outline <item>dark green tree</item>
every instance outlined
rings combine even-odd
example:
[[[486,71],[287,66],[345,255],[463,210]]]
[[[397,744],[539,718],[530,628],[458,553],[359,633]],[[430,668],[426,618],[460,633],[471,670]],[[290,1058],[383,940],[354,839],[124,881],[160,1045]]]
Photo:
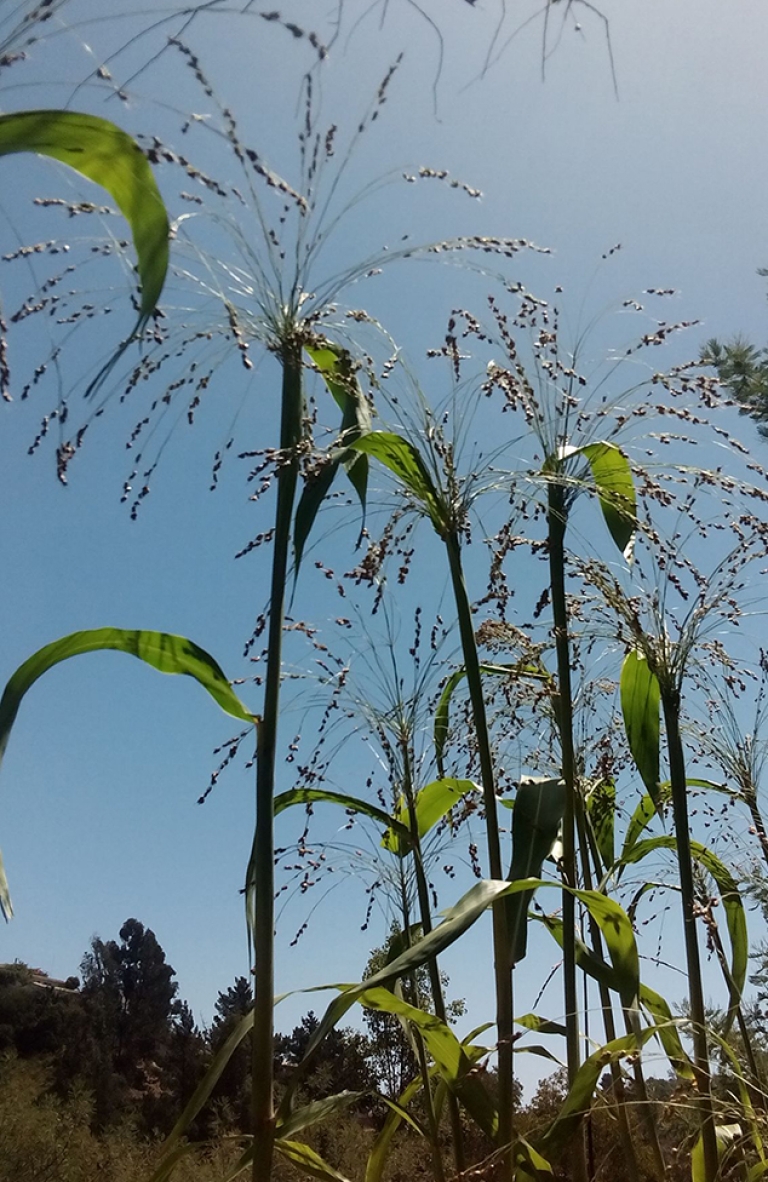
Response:
[[[715,338],[709,339],[701,349],[700,362],[714,368],[719,379],[738,403],[742,413],[748,414],[756,422],[760,434],[768,439],[768,348],[757,348],[744,335],[736,334],[727,343]],[[759,268],[757,274],[764,278],[768,277],[768,268]]]
[[[301,1086],[306,1098],[312,1100],[343,1091],[372,1092],[377,1088],[377,1075],[374,1063],[374,1049],[370,1039],[363,1033],[350,1028],[334,1028],[324,1039],[313,1060],[312,1068]],[[275,1040],[276,1078],[279,1082],[288,1080],[292,1069],[303,1059],[310,1040],[319,1024],[318,1018],[311,1010],[290,1035],[277,1034]]]
[[[218,1105],[220,1118],[224,1124],[246,1131],[250,1128],[250,1049],[246,1040],[237,1047],[226,1066],[213,1094],[214,1102]],[[218,1051],[242,1019],[252,1010],[254,999],[251,983],[246,977],[241,976],[225,991],[220,991],[215,1004],[215,1015],[209,1034],[210,1049],[214,1053]]]

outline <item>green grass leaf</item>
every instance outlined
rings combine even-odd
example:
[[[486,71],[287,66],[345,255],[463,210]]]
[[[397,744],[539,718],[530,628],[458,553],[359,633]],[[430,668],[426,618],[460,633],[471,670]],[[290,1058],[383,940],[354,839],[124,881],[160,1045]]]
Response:
[[[186,638],[166,633],[114,628],[103,628],[72,633],[43,647],[19,667],[6,685],[0,704],[0,763],[4,755],[12,727],[25,694],[42,675],[57,664],[72,657],[92,652],[112,650],[132,655],[164,673],[186,675],[194,678],[211,696],[222,710],[241,721],[254,724],[257,720],[238,698],[217,662],[204,650]],[[0,864],[0,908],[7,920],[12,916],[12,908],[5,877]]]
[[[355,374],[349,354],[344,350],[329,343],[305,345],[305,349],[342,412],[339,444],[331,452],[317,475],[307,480],[297,507],[294,525],[295,578],[298,573],[306,544],[320,507],[329,492],[339,468],[343,466],[360,502],[363,514],[363,527],[365,522],[369,465],[368,457],[348,446],[371,430],[371,410]]]
[[[444,777],[428,784],[416,793],[415,808],[418,836],[422,838],[456,805],[469,793],[478,790],[477,786],[472,780]],[[405,841],[399,832],[390,826],[380,843],[383,847],[401,857],[408,853],[411,847],[411,840]],[[409,832],[409,812],[407,803],[403,801],[399,807],[396,820]]]
[[[494,1137],[497,1130],[498,1116],[495,1104],[477,1076],[471,1075],[474,1062],[449,1026],[435,1016],[409,1004],[386,988],[365,989],[358,1000],[366,1008],[395,1015],[417,1027],[441,1077],[450,1090],[454,1092],[481,1129],[490,1137]]]
[[[748,938],[745,911],[737,883],[723,862],[710,850],[699,842],[691,840],[691,856],[711,875],[719,891],[731,943],[730,979],[728,985],[731,998],[728,1017],[728,1026],[733,1020],[740,1003],[747,974],[748,960]],[[636,844],[621,861],[627,863],[637,863],[650,854],[660,849],[677,850],[676,838],[670,835],[646,839]]]
[[[148,161],[136,142],[116,125],[99,117],[72,111],[50,110],[30,110],[0,116],[0,155],[29,152],[48,156],[66,164],[110,193],[129,223],[137,255],[141,291],[140,318],[133,335],[139,332],[151,315],[159,299],[167,272],[169,253],[169,225],[165,207]]]
[[[395,433],[376,431],[365,434],[350,446],[377,459],[395,475],[425,510],[439,536],[443,537],[449,525],[441,496],[432,479],[420,453],[411,443]]]
[[[602,779],[592,785],[586,796],[585,804],[587,816],[591,825],[595,840],[605,871],[610,871],[615,859],[614,838],[616,803],[616,787],[614,781]]]
[[[598,498],[606,524],[613,540],[624,557],[630,560],[637,522],[637,502],[630,464],[623,452],[613,444],[605,442],[597,442],[578,449],[570,454],[581,454],[588,460],[597,491]]]
[[[444,752],[449,730],[449,716],[451,700],[454,692],[466,675],[465,667],[461,666],[448,677],[435,709],[433,734],[437,766],[442,776]],[[551,675],[541,667],[526,663],[497,664],[484,663],[480,664],[480,674],[511,677],[520,676],[544,681],[551,680]]]
[[[509,881],[531,878],[540,878],[544,861],[549,855],[558,838],[566,801],[566,791],[564,780],[538,777],[529,777],[520,782],[514,801],[512,816],[512,860],[508,876]],[[523,959],[527,952],[528,910],[534,891],[519,894],[507,899],[505,904],[508,938],[512,963],[516,964]]]
[[[275,1143],[275,1151],[284,1157],[302,1172],[323,1182],[350,1182],[347,1178],[327,1164],[321,1156],[313,1149],[304,1143],[289,1140],[277,1139]]]
[[[363,1092],[345,1091],[311,1102],[287,1116],[282,1122],[278,1122],[276,1133],[277,1139],[283,1139],[334,1116],[347,1108],[366,1094]]]
[[[646,788],[657,808],[659,799],[660,727],[660,692],[657,678],[650,669],[645,655],[634,649],[627,654],[622,666],[620,681],[620,692],[622,712],[630,751]]]

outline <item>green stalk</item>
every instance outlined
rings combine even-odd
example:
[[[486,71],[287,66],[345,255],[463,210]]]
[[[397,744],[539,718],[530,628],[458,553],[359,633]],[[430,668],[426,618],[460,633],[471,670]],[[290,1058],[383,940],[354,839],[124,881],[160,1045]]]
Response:
[[[416,1050],[426,1111],[434,1178],[436,1182],[445,1182],[445,1174],[440,1146],[438,1125],[435,1110],[429,1068],[424,1041],[420,1030],[411,1025],[410,1031]],[[406,946],[410,946],[411,920],[406,892],[405,875],[401,867],[400,885],[401,889],[401,906],[403,922],[403,930]],[[409,979],[411,987],[410,1005],[419,1006],[419,994],[417,978],[415,971]]]
[[[479,754],[484,805],[489,865],[492,879],[501,881],[505,877],[502,868],[494,774],[479,661],[471,610],[462,568],[460,544],[456,531],[444,534],[458,619],[463,659]],[[505,903],[502,899],[492,907],[494,963],[497,1015],[499,1088],[499,1146],[511,1146],[514,1131],[513,990],[511,946],[507,929]],[[504,1159],[507,1165],[502,1174],[511,1180],[513,1176],[513,1155],[507,1150]]]
[[[710,1067],[706,1029],[706,1020],[695,914],[695,891],[690,842],[685,759],[679,724],[681,704],[679,691],[669,684],[669,678],[659,677],[660,691],[665,723],[683,915],[684,938],[686,954],[694,1056],[693,1065],[698,1095],[704,1165],[704,1182],[714,1182],[718,1173],[718,1157],[711,1090]]]
[[[612,1060],[610,1064],[618,1132],[628,1174],[632,1182],[640,1182],[640,1175],[627,1113],[627,1106],[623,1075],[619,1063]],[[581,800],[579,800],[576,815],[576,819],[584,885],[587,890],[593,890],[593,881],[590,852],[594,861],[598,878],[600,877],[600,868],[589,827],[586,821]],[[606,1042],[611,1042],[617,1037],[610,989],[599,981],[599,992]],[[589,926],[592,949],[601,960],[605,959],[602,937],[599,926],[590,912]],[[661,1163],[660,1179],[665,1176],[663,1159],[654,1161],[657,1169]]]
[[[401,747],[404,769],[403,786],[409,814],[409,822],[422,932],[425,937],[432,931],[431,914],[428,885],[424,869],[415,806],[415,796],[407,740],[402,740]],[[456,1174],[461,1175],[465,1168],[462,1125],[457,1097],[450,1091],[447,1098],[452,1135]],[[435,1014],[443,1023],[447,1023],[447,1014],[437,958],[432,958],[427,962],[433,1003]],[[429,1087],[429,1075],[425,1079],[425,1088]]]
[[[263,716],[258,727],[256,786],[256,819],[253,868],[255,879],[254,943],[256,979],[252,1044],[252,1076],[253,1182],[267,1182],[271,1178],[275,1127],[273,1067],[274,1016],[274,827],[273,808],[285,598],[290,552],[291,529],[299,466],[297,445],[301,440],[303,412],[303,370],[300,342],[288,339],[281,348],[282,388],[280,443],[282,458],[277,474],[277,500],[270,599],[266,681]]]
[[[564,541],[567,522],[564,488],[552,479],[548,485],[548,534],[550,579],[558,676],[558,717],[561,740],[562,776],[566,786],[566,796],[562,827],[563,854],[562,858],[563,872],[566,886],[576,889],[575,812],[576,779],[573,734],[573,711],[567,609],[565,586],[565,554]],[[580,1065],[575,932],[575,899],[571,891],[563,891],[563,956],[567,1062],[569,1087],[573,1084]],[[587,1175],[583,1135],[576,1135],[572,1165],[575,1182],[585,1182]]]

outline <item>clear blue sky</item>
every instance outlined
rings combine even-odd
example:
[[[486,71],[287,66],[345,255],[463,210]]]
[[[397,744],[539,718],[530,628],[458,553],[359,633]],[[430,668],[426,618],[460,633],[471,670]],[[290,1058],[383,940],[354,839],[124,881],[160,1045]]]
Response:
[[[348,216],[317,274],[321,277],[408,234],[414,242],[473,233],[520,236],[552,248],[553,256],[526,258],[510,273],[545,294],[562,284],[563,322],[574,335],[595,317],[594,359],[633,337],[620,301],[649,287],[676,289],[659,314],[704,324],[666,352],[665,365],[695,354],[705,336],[743,331],[762,342],[766,335],[764,283],[754,272],[768,261],[768,160],[762,148],[768,85],[764,67],[768,11],[754,0],[726,7],[712,0],[650,0],[632,7],[607,0],[617,99],[603,23],[575,3],[541,81],[542,17],[524,28],[485,77],[478,78],[500,9],[498,0],[425,2],[444,30],[446,60],[433,97],[438,45],[426,22],[403,0],[391,0],[384,23],[359,0],[345,0],[343,29],[322,72],[323,109],[344,143],[400,49],[406,52],[383,114],[356,150],[337,205],[378,176],[430,165],[483,190],[481,202],[437,185],[395,183]],[[195,686],[166,679],[118,654],[82,658],[49,674],[28,696],[12,736],[0,783],[0,839],[17,915],[0,933],[0,961],[18,958],[60,977],[74,973],[93,933],[112,938],[129,915],[153,927],[199,1020],[210,1021],[216,993],[249,968],[239,887],[250,845],[253,776],[240,765],[224,777],[203,809],[195,805],[217,760],[210,752],[236,730]],[[194,429],[162,423],[150,445],[164,448],[150,495],[134,523],[119,497],[132,460],[124,444],[140,411],[114,403],[92,429],[63,489],[55,479],[55,430],[33,458],[26,456],[43,414],[56,404],[55,380],[2,408],[1,448],[5,511],[0,522],[5,623],[0,650],[3,681],[34,648],[75,629],[113,624],[182,632],[210,650],[232,678],[250,674],[241,649],[265,600],[268,551],[233,557],[267,523],[270,507],[249,504],[248,465],[233,454],[275,442],[276,371],[267,358],[250,375],[223,353]],[[147,15],[90,20],[101,6],[76,0],[60,9],[66,26],[1,77],[4,110],[67,104],[114,118],[131,132],[159,132],[185,151],[176,111],[207,115],[214,109],[172,52],[128,84],[131,102],[107,101],[104,86],[74,87],[147,23]],[[301,118],[300,77],[313,58],[307,45],[255,17],[217,14],[197,21],[185,35],[247,140],[288,180],[296,178],[295,134]],[[440,342],[448,314],[455,305],[482,311],[488,283],[462,270],[416,263],[399,265],[344,298],[380,318],[432,395],[436,370],[423,368],[424,351]],[[380,917],[363,933],[364,887],[340,873],[341,884],[318,909],[297,948],[288,946],[315,897],[295,898],[280,921],[278,990],[356,979],[384,929]],[[47,161],[4,159],[0,254],[28,241],[103,236],[103,226],[32,205],[34,196],[102,199]],[[490,966],[483,933],[447,962],[454,993],[468,997],[471,1025],[490,1017]],[[124,308],[72,340],[60,376],[67,392],[130,323]],[[325,628],[344,607],[314,568],[309,554],[294,611]],[[23,385],[47,348],[48,327],[39,317],[9,334],[14,382]],[[63,284],[92,291],[96,306],[124,291],[132,277],[101,259]],[[317,549],[338,570],[354,564],[355,521],[333,514]],[[442,594],[443,576],[422,551],[402,611],[402,637],[417,599]],[[34,277],[19,264],[1,265],[0,283],[6,315],[35,290]],[[168,27],[126,49],[110,66],[117,81],[127,77],[165,43]],[[340,765],[347,791],[361,791],[374,758],[363,749]],[[172,219],[196,210],[178,198],[178,175],[159,173]],[[232,435],[236,440],[215,494],[208,493],[213,455]],[[178,317],[193,297],[180,279],[166,293],[167,314]],[[530,1006],[555,952],[543,943],[530,977]],[[286,714],[282,740],[313,727],[297,701]],[[318,1001],[288,1000],[276,1023],[284,1029]],[[230,158],[212,143],[208,169],[231,168]],[[284,17],[306,25],[308,4],[283,7]],[[506,0],[522,21],[540,6]],[[34,259],[38,282],[60,263]],[[258,710],[259,690],[245,685],[242,696]],[[446,880],[440,904],[449,905],[456,887]],[[601,265],[601,255],[620,241],[623,250]],[[194,327],[205,325],[206,308],[195,308]],[[71,416],[84,414],[75,392]],[[111,6],[135,14],[134,3]]]

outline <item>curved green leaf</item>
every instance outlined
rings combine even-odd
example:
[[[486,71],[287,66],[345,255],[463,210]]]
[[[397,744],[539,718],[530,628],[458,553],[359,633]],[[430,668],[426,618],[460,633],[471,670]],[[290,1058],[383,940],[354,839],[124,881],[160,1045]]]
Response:
[[[623,860],[634,845],[642,832],[646,829],[655,816],[671,799],[671,781],[667,780],[659,783],[655,799],[656,804],[649,794],[644,795],[636,807],[628,824],[621,857]],[[734,792],[725,785],[708,779],[696,778],[689,778],[685,781],[688,787],[704,789],[722,793],[732,797]]]
[[[275,1143],[275,1150],[306,1174],[323,1182],[350,1182],[347,1178],[327,1164],[319,1154],[309,1146],[300,1142],[278,1139]]]
[[[471,1074],[474,1063],[449,1026],[435,1016],[409,1004],[386,988],[378,987],[364,991],[358,998],[363,1007],[395,1015],[417,1027],[442,1079],[457,1096],[484,1132],[492,1138],[496,1135],[498,1116],[495,1104],[477,1076]]]
[[[446,777],[429,783],[416,794],[415,808],[418,836],[422,838],[456,805],[470,792],[477,790],[477,786],[472,780]],[[406,841],[390,826],[380,843],[383,847],[401,857],[408,853],[411,847],[410,840]],[[397,819],[410,835],[408,805],[403,801],[398,810]]]
[[[449,715],[451,699],[455,690],[466,675],[465,667],[461,666],[448,677],[435,710],[433,734],[436,760],[439,772],[443,775],[443,757],[449,729]],[[551,675],[541,667],[526,663],[499,664],[483,663],[479,666],[481,674],[501,676],[523,676],[538,680],[551,680]]]
[[[205,1074],[164,1143],[162,1158],[156,1170],[150,1178],[150,1182],[164,1182],[184,1148],[179,1144],[189,1127],[205,1105],[234,1052],[253,1027],[253,1010],[240,1020],[213,1059]]]
[[[678,1029],[678,1025],[667,1002],[664,997],[644,984],[641,984],[639,996],[640,1003],[652,1021],[657,1035],[673,1069],[678,1077],[691,1080],[695,1078],[692,1064],[682,1045]]]
[[[166,210],[147,158],[134,140],[114,124],[102,118],[73,111],[53,110],[29,110],[0,116],[0,155],[23,152],[33,152],[51,157],[66,164],[104,188],[111,194],[130,225],[138,260],[138,270],[141,286],[140,319],[133,335],[139,332],[151,315],[159,299],[167,272],[169,252],[169,226]]]
[[[589,1110],[596,1086],[601,1076],[610,1063],[635,1054],[653,1034],[653,1030],[649,1028],[634,1034],[628,1034],[605,1044],[587,1058],[578,1070],[560,1111],[543,1135],[531,1139],[535,1148],[549,1159],[558,1156],[571,1141],[578,1125],[583,1117]]]
[[[348,1107],[367,1093],[361,1092],[355,1092],[346,1090],[307,1104],[289,1115],[282,1121],[278,1122],[276,1133],[277,1139],[283,1139],[334,1116]]]
[[[377,459],[397,477],[425,510],[438,535],[442,537],[450,525],[440,492],[436,487],[420,453],[412,444],[397,434],[390,432],[374,431],[364,435],[350,444],[353,449],[370,455]]]
[[[421,1126],[414,1122],[414,1118],[407,1112],[407,1107],[422,1088],[423,1082],[420,1075],[408,1084],[396,1103],[385,1099],[390,1110],[379,1133],[376,1138],[369,1154],[366,1167],[365,1182],[381,1182],[388,1155],[390,1143],[395,1133],[404,1121],[412,1125],[421,1136],[425,1135]]]
[[[327,461],[316,475],[306,480],[296,512],[294,526],[295,575],[297,576],[306,543],[321,505],[330,490],[339,467],[343,464],[350,482],[358,496],[363,513],[363,526],[365,521],[369,464],[367,456],[351,449],[349,444],[371,430],[371,410],[354,372],[349,352],[327,342],[305,345],[305,349],[342,412],[339,443],[327,457]]]
[[[542,884],[534,880],[511,884],[489,880],[482,880],[474,885],[454,906],[444,913],[444,920],[427,935],[413,944],[380,970],[364,981],[351,985],[338,985],[341,992],[328,1006],[323,1017],[308,1043],[304,1058],[294,1074],[281,1103],[281,1112],[289,1110],[292,1098],[323,1039],[365,991],[381,986],[388,986],[398,978],[405,976],[439,955],[469,929],[494,901],[502,895],[532,888]]]
[[[636,650],[628,653],[623,663],[620,680],[620,692],[622,712],[630,751],[646,788],[655,805],[659,799],[660,701],[659,684],[644,655]]]
[[[392,817],[384,810],[368,801],[339,792],[323,789],[298,787],[283,792],[274,798],[274,816],[278,815],[286,809],[298,804],[315,803],[332,803],[368,816],[392,831],[399,841],[404,843],[410,840],[410,830],[396,818]]]
[[[569,455],[583,455],[588,461],[605,521],[612,538],[625,559],[630,560],[637,522],[637,502],[630,464],[626,456],[616,445],[605,442],[598,442],[579,448],[562,449]],[[560,458],[567,458],[565,454]]]
[[[335,478],[340,462],[340,455],[335,458],[329,457],[317,473],[306,479],[302,491],[295,513],[293,533],[294,557],[294,585],[297,578],[306,544],[320,507],[328,494]]]
[[[683,1048],[669,1005],[661,995],[640,983],[637,998],[654,1024],[654,1032],[658,1037],[677,1075],[687,1079],[693,1078],[693,1070],[688,1057]],[[616,993],[622,993],[620,977],[615,968],[593,952],[577,937],[575,941],[575,956],[577,966],[596,981]],[[562,949],[563,931],[562,920],[555,916],[535,915],[534,918],[548,929]]]
[[[540,1034],[551,1035],[556,1035],[565,1037],[567,1033],[566,1027],[562,1024],[535,1014],[530,1013],[514,1019],[516,1025],[520,1025],[529,1030],[534,1031]]]
[[[437,956],[454,942],[499,898],[544,887],[562,890],[562,884],[533,879],[525,879],[512,883],[490,880],[479,881],[454,906],[444,913],[445,917],[439,925],[372,976],[354,985],[339,985],[340,995],[331,1002],[308,1043],[304,1058],[298,1067],[281,1103],[281,1113],[290,1111],[291,1100],[323,1039],[364,992],[383,986],[413,971]],[[588,908],[600,927],[611,955],[618,990],[625,1004],[632,1004],[637,995],[639,972],[638,954],[631,925],[619,904],[594,891],[572,890],[573,894]]]
[[[23,697],[37,679],[55,665],[69,658],[91,652],[110,650],[128,653],[164,673],[189,675],[198,681],[224,711],[238,719],[252,724],[257,721],[238,698],[217,662],[204,650],[186,638],[165,633],[114,628],[103,628],[72,633],[40,649],[17,669],[7,684],[0,703],[0,763],[4,755],[11,730]],[[13,914],[4,875],[0,866],[0,908],[7,920]]]
[[[566,801],[566,783],[560,778],[529,777],[520,781],[515,797],[512,818],[512,860],[508,876],[509,881],[540,877],[544,861],[550,854],[558,839]],[[526,956],[528,927],[527,918],[528,910],[533,894],[531,890],[506,899],[505,910],[509,945],[512,964],[518,963]]]
[[[731,943],[731,958],[730,973],[732,980],[729,984],[731,1003],[729,1010],[729,1023],[733,1020],[737,1008],[740,1003],[746,978],[748,963],[748,941],[745,911],[737,883],[722,861],[710,850],[699,842],[691,840],[691,856],[711,875],[719,891]],[[674,836],[661,836],[638,842],[621,861],[627,863],[636,863],[649,854],[660,849],[676,850],[677,844]]]

